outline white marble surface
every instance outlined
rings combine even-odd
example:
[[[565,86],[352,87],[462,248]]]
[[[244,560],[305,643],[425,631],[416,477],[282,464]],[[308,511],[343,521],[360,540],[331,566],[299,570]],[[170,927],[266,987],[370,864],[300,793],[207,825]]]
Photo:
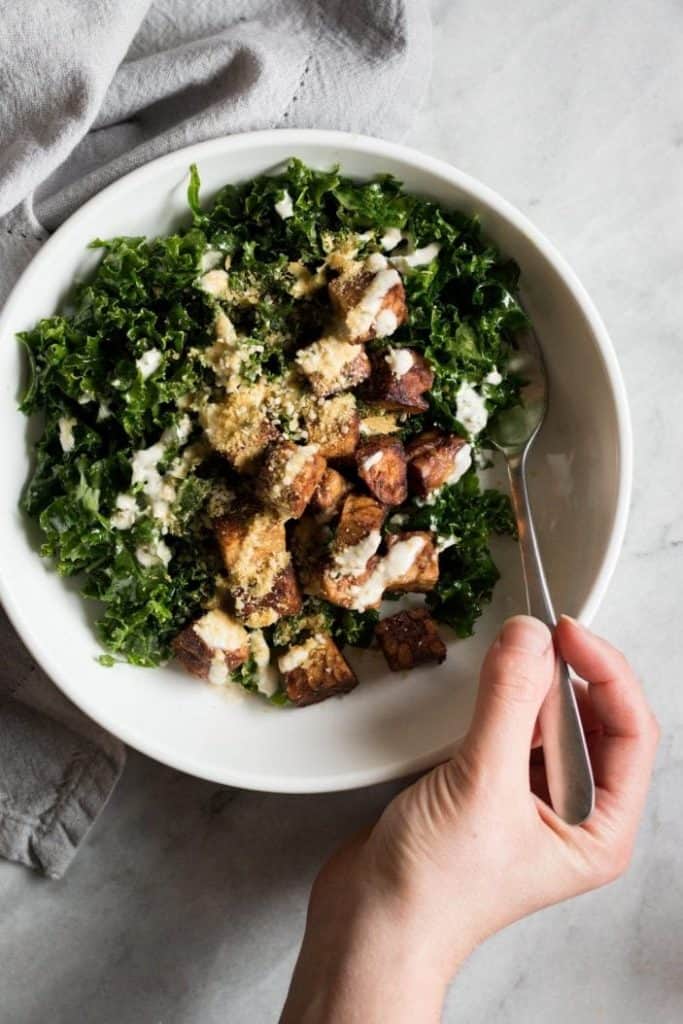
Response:
[[[435,3],[435,71],[428,104],[408,142],[451,161],[495,187],[531,216],[571,261],[605,317],[619,354],[632,401],[636,440],[636,486],[626,550],[596,626],[627,651],[642,673],[664,729],[657,775],[632,869],[619,884],[521,923],[485,945],[468,963],[449,994],[444,1020],[472,1024],[517,1024],[551,1019],[558,1024],[672,1024],[683,1019],[683,693],[680,683],[683,549],[681,294],[681,240],[683,233],[682,7],[677,1],[557,0],[441,0]],[[0,1024],[187,1024],[264,1024],[277,1018],[300,936],[308,886],[323,856],[339,839],[377,813],[397,787],[320,797],[285,798],[221,790],[132,754],[123,780],[66,880],[49,883],[23,869],[0,862]]]

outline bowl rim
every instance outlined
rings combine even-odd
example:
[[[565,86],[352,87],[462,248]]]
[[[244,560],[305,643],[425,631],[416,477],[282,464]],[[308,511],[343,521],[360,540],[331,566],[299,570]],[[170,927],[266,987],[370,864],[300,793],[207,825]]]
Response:
[[[583,623],[591,622],[609,586],[624,541],[631,499],[633,471],[633,434],[627,393],[614,347],[600,314],[570,264],[533,222],[494,189],[446,161],[420,152],[412,147],[361,134],[335,130],[309,128],[305,129],[269,129],[223,136],[186,146],[154,159],[122,176],[91,197],[57,228],[36,253],[14,285],[0,314],[0,338],[8,332],[25,288],[34,277],[49,269],[52,253],[71,230],[119,194],[155,175],[162,168],[190,165],[214,154],[287,143],[295,156],[297,147],[309,145],[339,149],[343,171],[343,151],[402,161],[465,192],[475,204],[481,202],[525,236],[564,282],[589,326],[613,392],[617,428],[618,488],[608,543],[587,598],[577,615]],[[215,776],[187,757],[156,748],[156,743],[108,721],[108,715],[86,700],[52,661],[49,652],[42,648],[39,634],[13,597],[11,581],[4,565],[4,541],[0,537],[0,599],[10,621],[36,661],[58,688],[92,720],[127,744],[158,761],[201,778],[217,781]],[[217,780],[237,787],[265,792],[308,793],[352,789],[388,781],[421,770],[448,755],[448,750],[428,751],[408,762],[401,759],[374,769],[362,769],[324,778],[319,786],[315,777],[288,777],[282,786],[271,780],[267,787],[257,773],[230,771]]]

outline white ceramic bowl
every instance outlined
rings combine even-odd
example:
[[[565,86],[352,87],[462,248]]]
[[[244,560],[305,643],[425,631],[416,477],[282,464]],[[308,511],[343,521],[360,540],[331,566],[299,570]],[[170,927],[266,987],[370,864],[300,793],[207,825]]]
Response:
[[[379,653],[364,652],[354,659],[362,683],[351,696],[298,711],[280,711],[231,687],[226,691],[197,681],[177,669],[102,668],[94,660],[99,651],[92,629],[93,609],[81,600],[76,584],[59,579],[38,556],[17,504],[29,467],[26,419],[16,410],[23,364],[14,334],[57,310],[72,281],[90,272],[98,257],[85,249],[92,237],[165,233],[187,220],[185,197],[188,164],[198,163],[205,201],[225,182],[246,179],[271,169],[293,154],[320,168],[339,163],[346,174],[362,179],[384,171],[400,177],[409,190],[481,216],[485,233],[521,266],[523,297],[546,353],[552,387],[550,415],[533,452],[530,486],[543,554],[557,609],[590,620],[604,594],[622,543],[630,494],[632,449],[627,400],[612,345],[592,302],[566,263],[527,219],[494,192],[449,165],[403,147],[345,133],[294,130],[262,132],[209,141],[155,160],[105,189],[68,220],[43,247],[17,284],[0,320],[0,464],[4,470],[0,516],[0,594],[10,618],[34,656],[62,690],[88,715],[132,746],[165,763],[216,782],[257,789],[288,792],[332,791],[386,780],[436,763],[463,733],[469,721],[480,660],[503,616],[523,609],[517,550],[511,540],[497,546],[503,578],[474,638],[450,643],[447,662],[402,676],[388,672]]]

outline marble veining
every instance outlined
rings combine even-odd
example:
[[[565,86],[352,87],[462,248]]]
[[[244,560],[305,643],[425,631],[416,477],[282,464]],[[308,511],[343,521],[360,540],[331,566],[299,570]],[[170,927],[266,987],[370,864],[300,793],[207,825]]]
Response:
[[[449,993],[444,1018],[447,1024],[516,1024],[551,1019],[558,1024],[673,1024],[683,1018],[683,688],[680,684],[683,545],[681,454],[683,450],[680,254],[683,223],[683,65],[680,56],[683,10],[675,0],[646,5],[636,0],[519,1],[434,0],[435,68],[427,104],[407,141],[483,179],[527,212],[568,257],[601,310],[615,343],[632,402],[636,447],[636,471],[632,515],[623,556],[595,626],[627,651],[642,674],[664,730],[656,778],[631,870],[619,884],[523,921],[478,949]],[[0,862],[0,1019],[1,1023],[100,1024],[260,1024],[276,1020],[299,942],[308,887],[320,862],[339,840],[377,814],[398,786],[328,796],[278,797],[216,788],[132,754],[123,779],[66,880],[51,884],[16,866]]]

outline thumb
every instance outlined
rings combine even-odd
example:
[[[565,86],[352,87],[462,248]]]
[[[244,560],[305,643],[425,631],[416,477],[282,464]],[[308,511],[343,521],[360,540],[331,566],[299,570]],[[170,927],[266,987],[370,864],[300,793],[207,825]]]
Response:
[[[519,615],[506,621],[497,639],[488,651],[481,670],[479,690],[473,719],[463,747],[474,763],[497,775],[512,776],[514,781],[524,780],[528,784],[530,749],[538,712],[552,681],[555,663],[555,657],[551,634],[548,628],[537,619]]]

